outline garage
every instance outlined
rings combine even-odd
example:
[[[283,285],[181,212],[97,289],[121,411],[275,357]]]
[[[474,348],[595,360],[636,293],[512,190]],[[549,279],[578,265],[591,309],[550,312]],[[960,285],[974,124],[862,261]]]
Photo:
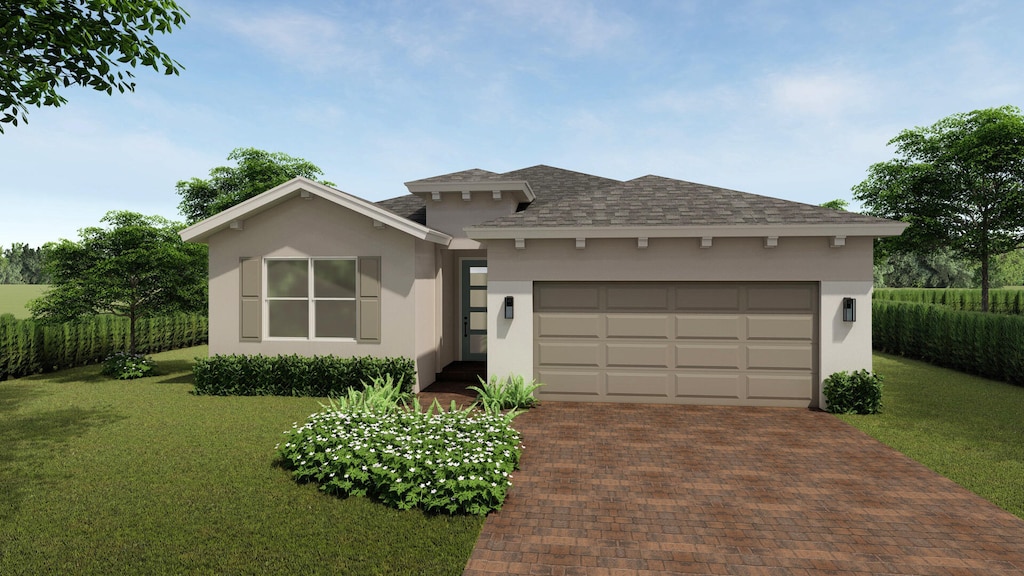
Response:
[[[807,407],[817,405],[818,284],[778,282],[534,282],[534,375],[544,385],[538,392],[541,399],[558,400]]]

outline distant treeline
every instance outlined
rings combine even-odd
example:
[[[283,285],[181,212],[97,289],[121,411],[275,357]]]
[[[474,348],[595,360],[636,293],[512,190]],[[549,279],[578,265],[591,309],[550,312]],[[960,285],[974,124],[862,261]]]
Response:
[[[0,253],[0,284],[49,284],[49,278],[43,267],[42,248],[31,248],[27,243],[13,243],[10,248],[3,249]]]

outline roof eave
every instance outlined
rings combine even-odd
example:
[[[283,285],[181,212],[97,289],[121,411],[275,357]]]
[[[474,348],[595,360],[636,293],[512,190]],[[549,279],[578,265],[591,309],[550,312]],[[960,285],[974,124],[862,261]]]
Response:
[[[679,237],[683,238],[706,237],[762,237],[766,236],[789,237],[822,237],[833,236],[878,238],[900,235],[909,224],[896,221],[883,221],[876,223],[855,223],[744,225],[648,226],[632,226],[610,227],[593,226],[553,227],[469,227],[465,229],[468,237],[477,240],[510,239],[600,238],[662,238]]]
[[[203,243],[211,236],[274,206],[304,193],[324,199],[419,239],[447,246],[451,241],[452,237],[397,215],[370,202],[317,182],[301,177],[297,177],[184,229],[178,233],[185,242]]]
[[[455,193],[484,192],[491,193],[497,191],[515,193],[518,197],[519,202],[530,203],[537,198],[527,180],[480,180],[478,181],[429,182],[410,182],[404,183],[410,193],[420,196],[431,195],[437,193]]]

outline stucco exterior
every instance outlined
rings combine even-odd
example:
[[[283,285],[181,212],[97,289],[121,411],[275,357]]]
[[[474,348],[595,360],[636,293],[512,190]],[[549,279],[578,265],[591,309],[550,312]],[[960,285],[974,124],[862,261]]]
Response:
[[[832,247],[828,237],[780,238],[776,247],[765,249],[763,238],[716,238],[708,248],[700,248],[700,238],[652,238],[646,248],[639,248],[635,238],[586,240],[584,249],[576,248],[575,239],[538,239],[526,241],[524,249],[516,249],[513,241],[487,241],[489,273],[489,333],[494,335],[488,353],[488,371],[492,374],[524,373],[523,367],[534,366],[533,286],[535,282],[549,281],[782,282],[817,282],[820,287],[818,354],[818,380],[816,405],[824,406],[825,402],[820,393],[820,381],[837,370],[871,369],[870,301],[872,285],[872,238],[849,238],[843,247]],[[842,322],[841,305],[843,297],[854,297],[859,303],[857,322]],[[514,296],[516,309],[515,319],[506,320],[501,312],[504,296]]]
[[[464,262],[486,263],[486,363],[488,375],[520,374],[534,378],[536,347],[547,350],[535,324],[534,305],[539,283],[681,283],[693,289],[696,282],[716,286],[786,283],[803,285],[813,303],[804,315],[802,333],[813,334],[802,348],[814,361],[804,363],[813,373],[813,394],[801,400],[749,401],[763,404],[824,406],[820,382],[834,371],[871,368],[872,238],[900,233],[903,224],[655,177],[620,182],[544,166],[502,174],[473,170],[406,184],[412,195],[376,204],[300,177],[182,231],[185,240],[208,243],[210,259],[210,354],[313,354],[393,356],[411,357],[417,366],[416,390],[426,387],[447,364],[465,359]],[[379,310],[379,329],[371,327],[372,338],[270,338],[263,317],[260,331],[253,331],[252,320],[267,311],[266,284],[255,292],[252,276],[264,273],[266,258],[359,258],[360,284],[364,258],[379,277],[366,277],[380,291],[371,295],[369,313]],[[651,188],[657,225],[642,222],[644,199],[632,197]],[[856,322],[843,321],[841,308],[844,297],[858,301]],[[639,399],[659,380],[650,374],[637,385]],[[686,194],[694,194],[695,206],[711,206],[710,216],[687,204]],[[514,318],[504,317],[505,297],[514,299]],[[613,385],[619,394],[629,383],[617,372]],[[572,212],[570,226],[560,227],[560,214]],[[613,210],[599,201],[604,192],[616,203]],[[580,206],[606,212],[590,217]],[[747,319],[765,327],[775,320]],[[626,218],[630,225],[608,224]],[[558,202],[543,201],[551,193]]]
[[[209,237],[210,319],[210,354],[265,354],[405,356],[419,360],[419,381],[431,382],[436,368],[434,359],[436,314],[434,303],[437,279],[433,245],[392,229],[375,227],[372,220],[318,197],[308,198],[295,197],[245,220],[243,228],[222,230]],[[329,340],[288,340],[265,338],[250,342],[240,338],[240,263],[241,258],[316,257],[367,257],[381,257],[381,337],[378,343]]]

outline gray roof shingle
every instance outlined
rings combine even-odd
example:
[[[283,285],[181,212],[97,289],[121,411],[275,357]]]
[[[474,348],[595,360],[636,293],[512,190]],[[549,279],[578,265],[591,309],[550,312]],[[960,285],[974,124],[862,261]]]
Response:
[[[475,228],[636,227],[708,226],[731,225],[874,224],[885,220],[862,214],[834,210],[822,207],[685,181],[650,175],[625,182],[543,165],[539,165],[501,174],[475,169],[414,181],[418,183],[526,180],[537,198],[515,213],[476,225]],[[378,202],[378,205],[421,224],[425,223],[425,203],[413,194]]]
[[[426,209],[424,201],[420,198],[411,194],[376,202],[375,204],[397,215],[417,223],[426,225]]]
[[[869,216],[684,181],[649,175],[629,181],[587,189],[579,189],[564,193],[556,200],[536,206],[532,205],[524,211],[477,225],[477,227],[605,227],[735,225],[878,223],[879,219]]]

